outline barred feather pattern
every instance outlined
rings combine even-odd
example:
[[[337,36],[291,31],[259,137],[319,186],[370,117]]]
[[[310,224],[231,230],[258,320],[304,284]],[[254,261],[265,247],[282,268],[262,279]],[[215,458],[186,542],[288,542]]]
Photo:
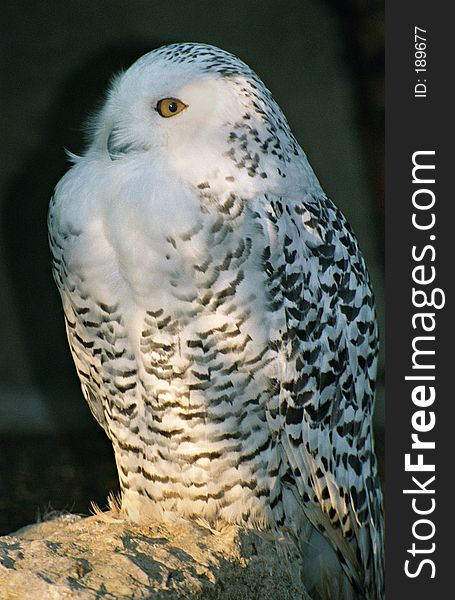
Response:
[[[49,209],[49,232],[54,277],[62,297],[67,337],[86,401],[113,444],[121,488],[123,513],[133,521],[179,516],[240,525],[292,538],[302,553],[302,587],[312,599],[383,598],[382,501],[371,428],[378,344],[373,297],[366,267],[352,231],[335,205],[326,197],[272,95],[252,71],[233,55],[203,44],[175,44],[147,54],[116,81],[93,127],[92,145],[58,184]],[[180,98],[189,108],[171,119],[163,119],[149,108],[161,97]],[[202,120],[197,113],[198,102],[205,106]]]

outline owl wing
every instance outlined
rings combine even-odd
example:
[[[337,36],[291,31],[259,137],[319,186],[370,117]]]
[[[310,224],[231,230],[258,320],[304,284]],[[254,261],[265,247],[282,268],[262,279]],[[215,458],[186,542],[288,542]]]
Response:
[[[93,341],[86,339],[86,328],[84,324],[91,323],[95,326],[106,318],[100,314],[100,307],[91,303],[87,297],[82,295],[78,289],[78,281],[77,276],[71,276],[68,271],[65,256],[68,244],[81,233],[72,229],[68,224],[65,231],[61,231],[57,225],[54,216],[54,210],[58,198],[55,193],[51,199],[48,215],[48,222],[49,244],[52,256],[52,271],[54,279],[61,296],[63,306],[66,332],[71,352],[81,384],[82,391],[92,413],[97,421],[110,437],[109,429],[105,414],[106,404],[101,394],[102,382],[97,369],[97,350],[94,346]]]
[[[281,320],[272,342],[277,351],[280,368],[276,384],[277,393],[269,401],[268,416],[274,435],[279,437],[289,466],[284,484],[297,488],[306,516],[330,541],[350,578],[363,590],[382,589],[382,500],[371,433],[378,346],[374,302],[367,271],[355,238],[343,216],[329,200],[321,195],[307,195],[303,201],[269,198],[264,217],[269,240],[263,256],[263,264],[268,277],[269,310],[279,312]]]

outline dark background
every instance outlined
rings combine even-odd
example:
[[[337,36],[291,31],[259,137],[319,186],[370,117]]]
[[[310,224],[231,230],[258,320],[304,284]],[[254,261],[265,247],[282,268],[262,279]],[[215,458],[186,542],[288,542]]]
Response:
[[[198,41],[218,45],[242,58],[259,74],[280,104],[328,195],[339,205],[356,231],[374,282],[381,326],[383,321],[383,17],[382,2],[353,0],[234,1],[217,3],[196,0],[167,2],[151,0],[54,0],[45,2],[23,1],[2,2],[1,49],[1,129],[0,280],[1,331],[0,358],[0,534],[12,531],[53,509],[88,513],[92,499],[104,506],[108,491],[116,488],[116,475],[110,444],[92,417],[82,397],[66,343],[60,301],[51,277],[46,228],[46,211],[53,187],[69,166],[63,148],[79,153],[84,147],[84,123],[99,104],[112,75],[149,50],[175,41]],[[383,370],[381,362],[377,411],[377,444],[381,456],[384,421],[383,394]]]

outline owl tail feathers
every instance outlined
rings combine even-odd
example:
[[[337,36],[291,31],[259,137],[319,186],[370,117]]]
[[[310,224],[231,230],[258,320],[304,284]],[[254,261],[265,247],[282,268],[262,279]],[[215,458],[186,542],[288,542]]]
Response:
[[[351,583],[342,570],[334,570],[321,558],[320,562],[313,562],[310,568],[303,568],[303,582],[312,600],[366,600],[365,594],[358,594]],[[310,570],[312,575],[308,574]]]
[[[320,532],[308,523],[307,534],[299,539],[302,559],[301,575],[303,584],[312,600],[372,600],[363,587],[360,590],[360,583],[352,566],[340,560],[340,552],[336,552],[327,538]]]

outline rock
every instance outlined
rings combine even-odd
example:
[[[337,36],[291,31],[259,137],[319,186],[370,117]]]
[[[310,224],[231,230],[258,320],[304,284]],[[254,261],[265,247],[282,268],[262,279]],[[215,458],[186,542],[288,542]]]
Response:
[[[298,573],[298,556],[288,548],[286,552],[274,541],[234,526],[228,526],[217,533],[189,521],[154,522],[145,527],[125,522],[104,513],[85,518],[74,515],[65,515],[43,523],[32,525],[0,539],[0,600],[95,599],[173,599],[192,598],[226,600],[249,600],[269,598],[275,600],[302,600],[304,594],[294,583],[292,573]]]

